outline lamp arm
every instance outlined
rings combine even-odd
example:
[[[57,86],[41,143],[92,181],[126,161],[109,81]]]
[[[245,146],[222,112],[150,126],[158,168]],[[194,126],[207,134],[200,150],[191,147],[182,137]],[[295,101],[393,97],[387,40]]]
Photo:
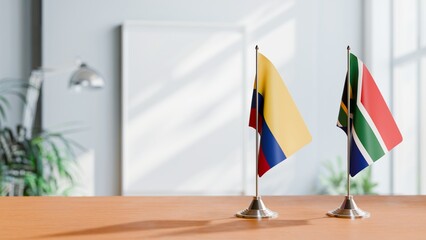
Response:
[[[32,71],[29,80],[31,87],[27,89],[26,99],[26,103],[24,107],[23,114],[23,120],[22,124],[27,130],[27,137],[31,137],[32,132],[35,118],[37,111],[37,104],[39,100],[40,90],[42,83],[47,76],[48,75],[62,73],[69,70],[73,67],[66,67],[54,68],[41,67],[36,69]],[[76,62],[77,66],[77,70],[73,73],[71,77],[69,86],[75,89],[82,87],[97,89],[104,87],[104,81],[102,77],[93,69],[89,67],[85,64],[81,62],[78,58]]]
[[[78,67],[84,62],[80,61],[82,60],[78,58],[74,61],[76,62],[72,65],[71,64],[65,65],[58,67],[51,67],[41,66],[31,72],[39,72],[45,76],[42,77],[44,77],[48,75],[54,75],[67,72],[68,71],[70,71]]]
[[[26,133],[29,138],[31,137],[36,113],[37,111],[37,105],[39,98],[41,86],[44,78],[43,79],[43,74],[41,71],[37,70],[33,70],[29,79],[29,82],[30,86],[27,90],[26,96],[26,100],[23,111],[23,116],[22,125],[27,129]]]
[[[39,67],[31,71],[31,74],[29,80],[30,88],[27,89],[26,98],[26,102],[24,106],[23,112],[22,125],[27,129],[26,134],[27,132],[27,137],[31,137],[34,124],[35,118],[37,111],[37,104],[39,100],[40,92],[42,84],[45,78],[49,75],[54,75],[66,72],[71,70],[77,66],[81,66],[82,62],[79,58],[77,58],[74,65],[70,65],[62,66],[57,68],[45,67]]]

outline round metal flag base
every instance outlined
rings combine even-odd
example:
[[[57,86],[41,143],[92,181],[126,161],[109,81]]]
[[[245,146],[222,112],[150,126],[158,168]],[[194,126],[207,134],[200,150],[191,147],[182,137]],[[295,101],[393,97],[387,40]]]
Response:
[[[341,207],[327,213],[328,216],[332,217],[345,218],[349,218],[353,219],[358,218],[366,218],[370,217],[370,213],[364,211],[357,207],[352,195],[348,196],[345,196],[345,198],[341,206]]]
[[[254,197],[249,207],[246,209],[237,213],[236,216],[242,218],[255,218],[259,219],[264,218],[275,218],[279,215],[277,213],[272,211],[267,208],[266,207],[260,197]]]

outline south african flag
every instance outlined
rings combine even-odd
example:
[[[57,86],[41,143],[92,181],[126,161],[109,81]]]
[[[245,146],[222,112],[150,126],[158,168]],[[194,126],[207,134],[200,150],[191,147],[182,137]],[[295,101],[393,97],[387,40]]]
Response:
[[[373,78],[365,65],[355,55],[350,54],[349,64],[351,99],[350,103],[351,117],[351,130],[350,175],[354,176],[363,169],[379,159],[402,141],[402,136],[389,109],[380,92]],[[348,76],[347,74],[338,119],[337,126],[346,132],[347,130],[347,86]]]

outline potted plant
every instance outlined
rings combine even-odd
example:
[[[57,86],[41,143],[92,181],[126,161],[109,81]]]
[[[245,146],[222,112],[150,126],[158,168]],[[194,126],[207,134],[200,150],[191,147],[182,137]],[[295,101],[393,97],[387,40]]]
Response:
[[[75,161],[74,147],[80,148],[82,147],[64,135],[70,132],[65,130],[60,132],[42,131],[35,135],[30,137],[26,133],[31,130],[19,125],[13,130],[3,124],[7,116],[7,110],[11,107],[7,95],[12,95],[17,97],[25,103],[25,95],[23,92],[31,86],[28,84],[14,80],[2,80],[0,83],[0,195],[5,196],[29,196],[52,195],[68,195],[70,191],[75,185],[75,178],[72,170],[78,165]]]
[[[320,177],[320,181],[321,185],[319,193],[321,194],[342,195],[346,194],[347,188],[346,184],[347,174],[347,169],[343,165],[342,159],[339,156],[334,163],[330,161],[326,162],[324,166],[325,172]],[[350,182],[351,193],[357,195],[366,195],[377,194],[375,190],[378,184],[372,180],[372,175],[371,166],[366,169],[355,176]]]

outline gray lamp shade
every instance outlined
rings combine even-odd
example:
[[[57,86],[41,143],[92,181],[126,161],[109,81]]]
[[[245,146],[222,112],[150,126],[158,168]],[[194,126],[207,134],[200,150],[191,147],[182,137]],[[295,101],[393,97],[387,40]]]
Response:
[[[104,81],[102,77],[93,69],[89,67],[84,63],[82,63],[79,67],[72,75],[69,83],[69,87],[71,88],[78,89],[82,88],[97,89],[102,88],[104,85]]]

